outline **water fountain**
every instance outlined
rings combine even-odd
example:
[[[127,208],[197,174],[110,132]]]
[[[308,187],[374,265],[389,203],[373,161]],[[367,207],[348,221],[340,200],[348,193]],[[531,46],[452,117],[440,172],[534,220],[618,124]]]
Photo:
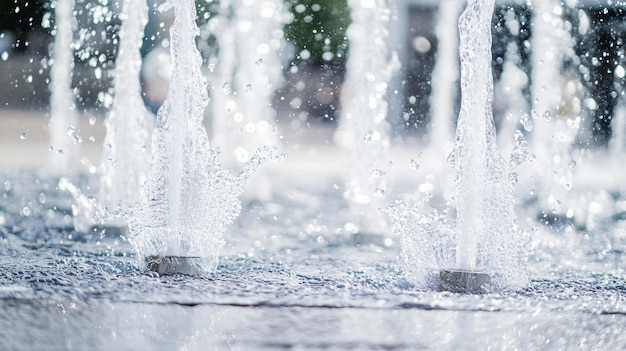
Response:
[[[55,4],[56,28],[54,50],[54,55],[50,77],[51,82],[50,115],[49,124],[51,149],[59,156],[51,158],[50,164],[55,173],[62,174],[77,166],[77,143],[74,137],[78,119],[74,99],[72,84],[72,69],[74,65],[72,45],[74,18],[72,14],[74,7],[74,0],[57,0]]]
[[[270,149],[257,153],[245,165],[245,169],[237,176],[233,176],[221,167],[218,157],[219,153],[210,148],[209,140],[203,125],[204,111],[208,102],[208,88],[206,80],[201,71],[202,60],[196,47],[195,38],[200,32],[195,22],[195,0],[186,0],[181,2],[169,1],[160,7],[161,11],[174,10],[175,19],[170,30],[173,71],[167,98],[159,110],[152,141],[152,164],[138,204],[132,211],[132,216],[129,222],[130,235],[129,239],[139,253],[140,260],[146,260],[149,268],[159,274],[176,273],[199,274],[213,272],[217,266],[219,251],[223,244],[223,236],[227,226],[235,220],[240,209],[239,197],[243,183],[269,155]]]
[[[108,221],[110,226],[117,219],[117,225],[125,226],[123,218],[139,199],[138,191],[145,181],[150,159],[150,138],[154,117],[146,108],[143,103],[140,76],[142,61],[140,51],[143,40],[144,28],[148,20],[148,5],[142,1],[125,1],[121,15],[122,25],[120,31],[120,45],[114,75],[115,79],[114,84],[115,95],[112,109],[105,122],[107,133],[104,141],[101,167],[102,171],[98,199],[110,217]]]
[[[346,224],[357,242],[373,238],[380,237],[377,241],[382,242],[389,231],[385,218],[379,214],[379,210],[386,207],[385,193],[390,191],[385,171],[391,160],[388,154],[390,146],[390,127],[386,119],[387,113],[386,99],[388,83],[398,64],[395,53],[389,54],[386,46],[387,29],[390,13],[385,0],[371,1],[357,1],[349,1],[352,23],[347,31],[350,48],[347,65],[347,75],[343,87],[342,100],[343,112],[335,138],[336,142],[344,147],[348,154],[348,165],[349,175],[345,187],[344,196],[348,202],[353,223]],[[371,70],[365,74],[361,73],[367,66]]]
[[[528,274],[525,268],[525,243],[523,231],[516,225],[511,168],[523,161],[527,146],[522,136],[518,136],[517,144],[509,165],[498,152],[492,111],[493,105],[493,80],[491,70],[491,21],[494,5],[494,1],[469,1],[459,21],[461,69],[461,90],[462,98],[454,149],[449,159],[456,169],[455,189],[456,221],[454,228],[447,227],[435,213],[430,219],[412,219],[418,224],[410,225],[403,213],[392,211],[397,229],[403,237],[403,255],[415,282],[424,286],[439,285],[439,289],[447,291],[478,293],[522,288],[528,283]],[[433,277],[433,272],[438,267],[442,268],[437,277]],[[441,266],[454,264],[453,268]]]
[[[433,150],[451,150],[453,146],[453,123],[454,109],[457,99],[457,81],[459,77],[458,50],[458,19],[463,9],[464,1],[458,0],[447,0],[441,2],[438,12],[438,21],[435,30],[438,42],[437,60],[433,72],[432,95],[431,93],[432,119],[429,136]]]
[[[279,1],[272,0],[252,2],[239,0],[220,2],[221,13],[216,20],[217,24],[208,28],[216,35],[219,47],[217,60],[214,64],[216,72],[216,88],[213,94],[212,109],[213,114],[212,127],[216,145],[228,156],[229,168],[238,167],[249,160],[256,149],[264,145],[279,147],[280,141],[275,125],[276,113],[272,105],[272,95],[282,84],[281,62],[279,55],[281,47],[280,38],[284,21],[284,5]]]
[[[73,213],[57,205],[65,193],[57,189],[58,177],[35,171],[42,165],[34,163],[32,170],[2,170],[0,180],[0,349],[103,349],[137,347],[148,349],[347,349],[456,349],[488,347],[498,349],[624,349],[625,308],[626,192],[620,180],[623,151],[588,153],[583,145],[575,144],[574,182],[568,194],[577,217],[586,224],[558,227],[544,226],[535,214],[546,210],[532,194],[539,164],[533,162],[511,169],[530,156],[540,124],[530,113],[532,131],[514,131],[511,160],[505,160],[495,151],[496,140],[491,119],[488,36],[471,33],[487,32],[492,1],[471,0],[462,22],[463,39],[476,39],[473,52],[464,44],[460,52],[476,59],[476,67],[463,60],[463,104],[454,154],[449,158],[458,176],[454,187],[428,174],[435,165],[425,155],[419,169],[387,172],[387,199],[403,196],[390,211],[394,233],[400,234],[401,245],[356,245],[345,234],[345,224],[357,222],[354,216],[340,210],[346,205],[341,186],[347,173],[340,164],[342,149],[331,142],[291,141],[283,152],[306,156],[290,158],[288,168],[281,162],[273,176],[272,198],[240,207],[238,198],[244,180],[267,156],[263,152],[235,176],[219,164],[220,156],[202,126],[210,90],[196,47],[198,40],[192,0],[169,0],[162,9],[174,22],[168,46],[172,51],[173,78],[167,101],[159,113],[153,135],[151,168],[139,200],[129,216],[129,238],[93,235],[76,229]],[[0,163],[25,145],[49,155],[45,114],[28,116],[0,109]],[[555,128],[562,115],[567,128],[584,128],[585,106],[592,103],[579,95],[579,84],[570,76],[560,92],[569,95],[545,125]],[[303,11],[302,21],[316,24],[326,2],[293,2],[291,11]],[[29,61],[13,50],[5,55],[0,47],[0,70],[27,82],[28,72],[11,70],[16,61]],[[391,154],[396,161],[430,149],[396,143]],[[94,142],[82,142],[81,149],[94,148],[99,163],[104,125],[95,119]],[[421,11],[398,1],[389,21]],[[562,111],[579,98],[581,110]],[[470,14],[482,26],[467,26]],[[571,153],[573,147],[564,141],[558,146]],[[223,82],[212,80],[219,94]],[[280,116],[279,123],[290,123],[289,116]],[[517,182],[518,193],[514,202],[513,183]],[[356,72],[369,73],[367,67],[357,67]],[[34,73],[32,81],[47,79]],[[441,181],[441,188],[431,186],[434,181]],[[377,1],[360,1],[367,6]]]
[[[209,21],[206,30],[217,38],[217,55],[211,63],[215,71],[212,75],[215,85],[212,92],[211,110],[213,143],[226,156],[222,163],[229,169],[237,170],[252,157],[255,150],[262,146],[270,146],[280,150],[281,137],[276,124],[276,111],[272,104],[274,93],[283,84],[281,56],[282,42],[282,27],[285,21],[284,3],[278,0],[250,1],[233,0],[219,2],[219,14]],[[266,167],[245,190],[246,197],[258,200],[267,200],[271,197],[272,189],[270,179],[271,170]]]

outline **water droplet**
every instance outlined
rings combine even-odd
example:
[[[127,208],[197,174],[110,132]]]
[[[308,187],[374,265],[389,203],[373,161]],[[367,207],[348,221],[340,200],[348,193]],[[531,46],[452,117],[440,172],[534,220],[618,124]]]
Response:
[[[227,95],[231,93],[231,87],[230,83],[227,82],[223,84],[222,89],[223,93]]]
[[[56,153],[60,154],[64,154],[64,153],[62,149],[60,149],[56,151],[58,152]]]
[[[571,191],[572,185],[570,183],[566,183],[564,186],[565,189],[569,191],[570,189]]]
[[[523,114],[521,117],[520,122],[523,126],[525,130],[530,132],[533,128],[533,124],[531,119],[529,115],[527,114]]]
[[[537,110],[533,109],[531,112],[532,118],[534,119],[538,119],[539,117]]]
[[[513,114],[510,112],[509,111],[506,115],[506,119],[509,120],[513,117]]]
[[[374,131],[371,130],[367,132],[364,138],[364,141],[369,143],[370,142],[372,141],[372,138],[374,134]]]
[[[40,204],[45,204],[47,200],[45,193],[44,194],[43,192],[38,195],[38,200]]]
[[[576,168],[577,164],[577,162],[576,161],[572,159],[569,163],[569,167],[572,169]]]
[[[245,87],[245,92],[248,93],[252,92],[252,84],[246,84]]]
[[[31,212],[30,208],[29,207],[25,207],[21,210],[21,214],[25,217],[26,217],[30,216]]]
[[[83,139],[81,135],[79,134],[77,134],[73,136],[73,140],[74,144],[81,144],[83,141]]]
[[[22,140],[26,139],[27,135],[24,131],[22,134],[21,132],[20,139]]]
[[[385,172],[379,169],[376,169],[372,170],[372,176],[375,177],[380,177],[386,174]]]
[[[96,121],[96,117],[94,116],[90,116],[89,119],[89,125],[93,126],[94,124],[95,126]]]
[[[3,61],[6,61],[7,60],[9,55],[7,51],[3,51],[5,52],[1,52],[3,53],[0,55]]]
[[[95,143],[96,139],[94,136],[90,136],[89,139],[89,141],[93,143],[94,141]]]
[[[375,193],[374,191],[375,195],[380,196],[384,196],[385,194],[385,190],[381,188],[376,188]]]
[[[548,110],[546,110],[543,115],[543,116],[546,121],[550,121],[552,117],[552,113]]]
[[[418,170],[420,167],[420,166],[416,160],[415,159],[411,159],[410,164],[410,168],[414,170]]]
[[[456,160],[456,154],[454,149],[449,155],[447,158],[447,163],[451,166],[455,166]]]
[[[68,136],[72,136],[75,132],[75,127],[73,126],[71,126],[67,128],[66,132]]]
[[[263,59],[261,58],[260,58],[254,62],[256,65],[259,65],[263,63]]]

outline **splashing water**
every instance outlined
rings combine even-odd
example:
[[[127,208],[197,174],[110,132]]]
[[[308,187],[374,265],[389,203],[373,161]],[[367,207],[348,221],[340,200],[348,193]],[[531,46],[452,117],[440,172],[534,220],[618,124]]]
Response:
[[[55,37],[53,62],[51,70],[50,99],[51,110],[49,123],[48,123],[51,147],[55,154],[50,160],[51,170],[57,174],[63,174],[75,166],[77,147],[74,140],[75,129],[78,121],[72,88],[72,71],[74,66],[72,45],[73,35],[73,28],[75,20],[73,14],[74,0],[57,0],[54,5],[56,20],[56,33]]]
[[[141,94],[140,74],[142,61],[139,51],[143,41],[143,32],[148,19],[148,6],[146,1],[124,1],[121,17],[123,22],[120,32],[120,46],[115,69],[115,76],[114,87],[116,92],[113,108],[105,122],[107,134],[104,140],[102,170],[102,175],[100,183],[99,199],[102,205],[107,208],[107,212],[117,217],[127,212],[139,199],[139,189],[145,180],[150,160],[149,141],[151,130],[153,126],[153,115],[146,110]]]
[[[386,120],[387,110],[386,98],[388,83],[398,63],[394,52],[389,60],[386,44],[387,34],[386,26],[391,16],[385,0],[367,1],[348,1],[351,11],[352,23],[346,32],[350,43],[350,51],[347,64],[347,73],[342,95],[343,114],[335,137],[338,143],[344,146],[349,153],[348,165],[349,174],[344,195],[361,231],[385,234],[388,227],[383,217],[378,214],[378,209],[384,207],[384,199],[381,195],[388,191],[387,179],[378,167],[388,164],[389,134],[390,127]]]
[[[170,30],[173,71],[167,98],[158,113],[152,140],[153,157],[149,176],[142,190],[141,201],[133,210],[129,221],[130,241],[138,251],[138,256],[141,261],[150,256],[176,256],[199,257],[192,262],[200,272],[209,273],[216,269],[218,253],[223,244],[223,236],[227,227],[238,215],[241,207],[238,197],[244,182],[272,152],[267,148],[252,157],[238,176],[231,176],[229,172],[222,169],[218,161],[218,153],[210,148],[208,137],[202,123],[204,110],[208,103],[208,85],[201,71],[202,59],[196,47],[195,38],[200,33],[195,21],[196,13],[194,0],[169,0],[159,8],[162,12],[174,8],[175,20]]]
[[[454,225],[450,225],[449,214],[445,211],[435,210],[426,215],[401,203],[390,211],[395,231],[402,234],[402,255],[406,262],[409,278],[420,288],[433,288],[437,286],[438,270],[454,265],[457,270],[483,271],[491,276],[492,283],[489,289],[495,291],[520,288],[528,284],[528,273],[526,267],[526,246],[529,238],[517,225],[514,209],[513,186],[511,167],[517,165],[521,156],[527,154],[527,143],[521,134],[517,134],[515,150],[517,157],[508,163],[497,151],[495,128],[492,114],[493,82],[491,67],[491,21],[494,5],[494,0],[470,0],[459,21],[460,41],[462,103],[458,122],[454,151],[449,159],[456,169],[455,190],[456,220]]]

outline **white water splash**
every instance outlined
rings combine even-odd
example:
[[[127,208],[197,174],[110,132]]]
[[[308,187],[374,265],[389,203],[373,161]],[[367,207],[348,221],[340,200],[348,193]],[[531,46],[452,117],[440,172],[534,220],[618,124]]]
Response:
[[[50,159],[50,166],[53,173],[58,174],[66,174],[77,166],[78,143],[76,137],[78,120],[72,87],[72,73],[74,66],[72,43],[73,39],[73,29],[75,25],[74,10],[74,0],[57,0],[54,5],[56,28],[53,59],[51,66],[50,97],[50,118],[48,123],[51,149],[54,153]]]
[[[351,11],[352,22],[346,32],[350,43],[350,52],[348,56],[346,78],[342,91],[342,114],[335,140],[349,152],[348,164],[349,174],[344,195],[349,204],[353,216],[360,231],[385,235],[389,228],[384,218],[378,213],[379,209],[385,207],[385,198],[380,195],[389,191],[386,177],[382,170],[389,162],[388,152],[390,145],[390,127],[387,121],[387,106],[386,97],[389,80],[399,64],[395,53],[389,55],[386,44],[388,33],[387,27],[390,17],[390,12],[385,0],[366,1],[353,0],[348,1]]]
[[[143,40],[144,28],[148,20],[148,6],[145,0],[125,0],[121,14],[122,26],[120,32],[120,42],[119,53],[116,61],[114,86],[115,96],[112,110],[105,121],[107,133],[104,140],[102,160],[102,176],[100,181],[99,200],[112,216],[119,217],[127,213],[131,206],[139,201],[139,190],[145,181],[150,161],[150,138],[154,116],[146,109],[141,95],[142,91],[141,87],[140,76],[142,62],[140,51]]]
[[[201,71],[202,59],[196,47],[195,37],[200,33],[195,21],[196,13],[194,0],[169,0],[160,8],[163,12],[174,8],[175,19],[170,30],[173,71],[167,98],[158,113],[156,126],[152,139],[153,158],[149,176],[142,190],[141,202],[133,211],[129,221],[130,241],[137,248],[139,260],[143,260],[150,255],[199,257],[197,269],[205,273],[213,272],[217,265],[219,251],[223,245],[225,231],[238,215],[241,207],[238,197],[245,181],[271,153],[267,148],[260,154],[252,157],[238,176],[233,176],[218,163],[218,153],[210,148],[209,140],[203,125],[204,110],[208,103],[208,89],[207,82]]]

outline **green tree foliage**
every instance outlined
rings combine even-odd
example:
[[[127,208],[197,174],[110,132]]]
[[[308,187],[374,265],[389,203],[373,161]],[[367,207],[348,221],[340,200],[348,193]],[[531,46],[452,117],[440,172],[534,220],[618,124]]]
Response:
[[[350,21],[350,15],[347,0],[285,0],[293,20],[285,26],[285,38],[296,47],[297,54],[301,55],[301,59],[308,59],[317,65],[332,62],[343,62],[347,49],[347,40],[345,33]]]

